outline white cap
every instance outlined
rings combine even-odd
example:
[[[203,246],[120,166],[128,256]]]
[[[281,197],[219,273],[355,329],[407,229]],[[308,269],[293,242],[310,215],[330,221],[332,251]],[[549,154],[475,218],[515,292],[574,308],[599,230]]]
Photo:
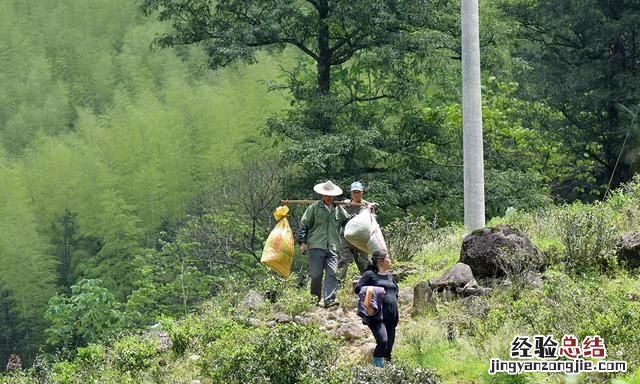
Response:
[[[357,182],[353,182],[350,187],[350,191],[363,191],[364,189],[363,185],[361,182],[355,181]]]

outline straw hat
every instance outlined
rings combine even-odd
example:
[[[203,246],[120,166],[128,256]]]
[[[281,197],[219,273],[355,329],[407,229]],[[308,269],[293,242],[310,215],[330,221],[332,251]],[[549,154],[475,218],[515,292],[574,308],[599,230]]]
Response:
[[[338,196],[342,194],[343,193],[342,189],[329,180],[323,183],[316,184],[313,188],[314,191],[321,195],[328,196]]]

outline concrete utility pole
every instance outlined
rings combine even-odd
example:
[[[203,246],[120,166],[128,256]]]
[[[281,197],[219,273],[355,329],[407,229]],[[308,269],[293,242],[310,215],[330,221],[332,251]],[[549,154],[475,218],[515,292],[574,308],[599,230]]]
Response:
[[[479,22],[478,0],[461,0],[462,38],[463,125],[463,152],[464,174],[464,223],[466,232],[485,227],[484,175],[481,92],[480,69]]]

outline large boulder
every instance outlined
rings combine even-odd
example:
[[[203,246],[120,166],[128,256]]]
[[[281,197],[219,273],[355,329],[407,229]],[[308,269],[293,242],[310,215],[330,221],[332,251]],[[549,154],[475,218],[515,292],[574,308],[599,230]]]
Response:
[[[640,231],[625,233],[617,242],[618,258],[621,263],[625,265],[630,269],[634,269],[640,267]]]
[[[494,228],[485,228],[474,231],[464,238],[461,250],[460,262],[470,266],[474,276],[479,279],[502,277],[507,276],[509,272],[525,273],[530,270],[541,271],[544,267],[544,261],[542,253],[537,249],[524,233],[508,226],[499,226]]]

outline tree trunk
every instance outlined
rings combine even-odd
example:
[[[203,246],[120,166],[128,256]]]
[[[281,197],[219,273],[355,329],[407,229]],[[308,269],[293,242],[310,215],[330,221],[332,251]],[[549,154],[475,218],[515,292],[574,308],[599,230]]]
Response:
[[[317,80],[318,84],[317,92],[319,96],[319,103],[325,103],[325,97],[329,95],[330,90],[331,52],[329,42],[329,28],[328,24],[329,10],[329,0],[319,0],[318,5],[319,20],[318,29],[318,49],[317,72]],[[315,111],[313,118],[315,126],[323,133],[330,133],[332,129],[332,122],[330,117],[324,112],[324,108],[320,108]]]
[[[479,40],[479,27],[478,0],[461,0],[462,33],[462,71],[463,93],[463,151],[464,173],[464,218],[465,230],[469,232],[485,226],[484,176],[481,96]]]
[[[329,44],[329,29],[328,25],[329,7],[328,0],[319,0],[319,4],[318,45],[319,54],[318,55],[317,69],[318,73],[318,95],[325,96],[329,94],[330,86],[330,66],[331,54]]]

